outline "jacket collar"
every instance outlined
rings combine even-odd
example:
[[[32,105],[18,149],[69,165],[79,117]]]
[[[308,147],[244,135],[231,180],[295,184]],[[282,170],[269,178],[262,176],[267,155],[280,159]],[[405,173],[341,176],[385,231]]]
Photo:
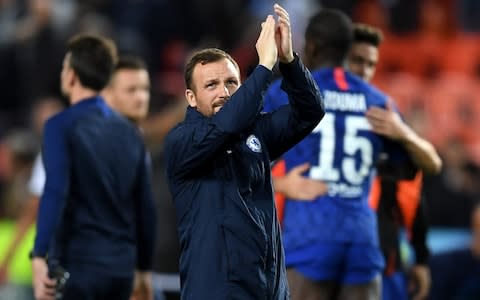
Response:
[[[188,105],[185,119],[188,120],[196,120],[208,118],[206,117],[196,110],[196,108],[189,106]]]

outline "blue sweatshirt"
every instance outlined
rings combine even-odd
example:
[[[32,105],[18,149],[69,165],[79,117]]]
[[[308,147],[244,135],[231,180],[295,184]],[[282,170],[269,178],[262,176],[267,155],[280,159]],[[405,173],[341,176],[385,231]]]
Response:
[[[135,268],[142,270],[150,270],[152,266],[155,221],[153,197],[151,192],[150,171],[150,163],[140,133],[130,122],[110,109],[100,96],[83,100],[48,120],[45,126],[42,152],[46,173],[46,184],[41,198],[37,222],[37,233],[34,246],[34,252],[39,255],[48,254],[49,260],[55,260],[68,270],[68,266],[85,266],[93,271],[122,276],[131,276]]]

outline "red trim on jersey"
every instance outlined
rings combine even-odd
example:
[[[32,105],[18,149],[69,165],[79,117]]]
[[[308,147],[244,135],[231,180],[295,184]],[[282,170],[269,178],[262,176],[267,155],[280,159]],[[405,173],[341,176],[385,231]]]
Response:
[[[345,91],[349,89],[349,86],[347,80],[346,82],[345,71],[341,68],[335,68],[334,71],[334,79],[336,84],[339,88],[340,90]]]

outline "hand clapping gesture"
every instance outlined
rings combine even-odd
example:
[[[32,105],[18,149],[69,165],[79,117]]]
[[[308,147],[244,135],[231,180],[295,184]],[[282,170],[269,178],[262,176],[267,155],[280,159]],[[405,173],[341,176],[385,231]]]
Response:
[[[278,21],[276,27],[275,34],[275,38],[278,51],[278,57],[281,63],[290,63],[294,58],[293,54],[292,39],[291,28],[289,16],[288,12],[284,8],[277,4],[274,5],[274,10],[278,17]]]
[[[261,25],[262,29],[256,44],[256,47],[259,58],[259,64],[260,64],[271,70],[278,59],[283,63],[288,63],[294,60],[293,51],[290,21],[288,13],[284,8],[277,4],[274,4],[274,11],[278,18],[277,23],[272,15],[268,15],[264,22]]]

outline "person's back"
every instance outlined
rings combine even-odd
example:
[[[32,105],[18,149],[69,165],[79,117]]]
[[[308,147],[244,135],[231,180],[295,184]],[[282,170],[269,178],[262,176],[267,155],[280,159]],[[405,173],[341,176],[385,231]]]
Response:
[[[61,75],[62,92],[69,97],[71,107],[48,120],[45,126],[42,152],[46,175],[46,181],[38,212],[36,237],[34,247],[31,253],[35,296],[42,299],[49,295],[61,293],[65,299],[129,299],[132,291],[134,270],[144,273],[152,269],[155,217],[146,152],[139,132],[128,120],[113,111],[99,94],[110,80],[116,61],[116,52],[114,44],[102,37],[81,35],[70,40]],[[65,279],[63,269],[70,274],[66,286]],[[46,258],[48,254],[48,267]]]
[[[100,271],[112,274],[130,274],[135,267],[136,252],[135,239],[136,217],[131,212],[135,210],[135,191],[145,159],[145,150],[138,130],[125,119],[108,108],[99,96],[75,105],[48,121],[46,126],[60,128],[71,151],[69,190],[62,223],[59,228],[59,242],[67,241],[65,249],[59,248],[61,259],[68,265],[70,261],[90,264]],[[55,157],[45,157],[46,165],[64,153],[51,153]],[[50,180],[46,179],[46,190],[50,187]],[[47,137],[46,143],[55,143]]]
[[[315,128],[311,134],[283,156],[288,170],[301,163],[310,162],[309,177],[327,182],[329,189],[328,193],[313,202],[297,201],[287,201],[284,222],[284,239],[286,248],[295,248],[319,241],[321,231],[321,240],[335,240],[341,242],[356,240],[364,240],[377,241],[374,214],[368,206],[368,193],[375,162],[381,153],[389,144],[385,139],[371,131],[364,113],[372,106],[386,107],[386,97],[381,93],[358,78],[346,72],[341,68],[325,68],[311,72],[324,96],[326,113],[324,120]],[[267,95],[267,103],[276,107],[285,103],[286,97],[277,89],[278,85],[274,85]],[[349,209],[349,216],[341,214],[344,209]],[[308,230],[309,226],[314,226],[316,231]],[[337,213],[326,213],[332,209]],[[339,222],[344,217],[345,222]],[[383,264],[380,258],[379,265]]]
[[[390,127],[391,139],[395,134],[400,141],[406,136],[415,139],[419,151],[410,153],[410,157],[419,164],[424,171],[419,171],[413,180],[404,180],[395,176],[390,167],[381,162],[377,164],[377,176],[374,180],[371,190],[369,200],[371,207],[376,210],[377,215],[380,244],[386,262],[386,266],[382,276],[382,299],[386,300],[391,299],[397,300],[408,299],[411,292],[413,298],[425,298],[428,293],[430,281],[429,271],[426,264],[429,253],[426,243],[427,224],[422,190],[423,180],[423,172],[428,175],[439,172],[441,165],[441,160],[432,144],[420,137],[404,122],[394,118],[386,118],[387,122],[384,126]],[[354,27],[354,41],[348,55],[347,64],[350,71],[368,83],[374,77],[379,58],[379,47],[383,40],[382,31],[366,24],[357,23]],[[411,245],[415,253],[413,265],[407,271],[401,260],[400,231],[401,226],[405,227]],[[389,115],[387,110],[384,115]]]

